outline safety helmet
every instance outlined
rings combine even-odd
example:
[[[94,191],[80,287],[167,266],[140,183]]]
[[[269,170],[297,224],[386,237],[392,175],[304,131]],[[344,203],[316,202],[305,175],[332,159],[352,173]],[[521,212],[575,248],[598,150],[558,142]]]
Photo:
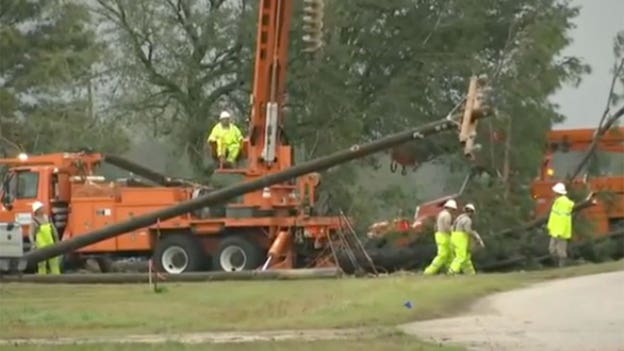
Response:
[[[445,208],[457,209],[457,204],[455,200],[451,199],[447,201],[446,201],[444,205]]]
[[[40,209],[44,207],[44,205],[43,203],[39,201],[34,201],[36,202],[32,203],[32,211],[33,213]]]
[[[558,183],[556,183],[552,188],[553,191],[558,194],[563,195],[567,194],[566,188],[564,184],[560,182]]]
[[[466,210],[470,210],[474,212],[476,212],[476,208],[475,207],[472,203],[469,203],[464,206],[465,211]]]
[[[227,118],[231,118],[231,114],[227,111],[225,110],[220,113],[219,120],[225,119]]]

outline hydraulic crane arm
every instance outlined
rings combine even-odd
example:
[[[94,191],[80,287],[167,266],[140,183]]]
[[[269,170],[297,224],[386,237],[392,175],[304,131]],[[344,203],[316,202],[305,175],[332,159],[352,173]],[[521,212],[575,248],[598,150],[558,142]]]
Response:
[[[288,48],[293,8],[293,0],[260,0],[259,5],[258,26],[256,42],[255,64],[251,102],[251,113],[250,132],[248,156],[250,174],[267,174],[271,169],[280,170],[285,169],[291,166],[293,162],[291,154],[284,155],[279,152],[280,146],[287,144],[283,131],[283,108],[286,101],[286,75],[288,64]],[[303,40],[307,45],[304,52],[312,52],[320,48],[322,44],[321,37],[324,4],[324,0],[304,0],[303,30],[305,34]]]
[[[278,130],[282,128],[282,108],[285,91],[289,36],[292,8],[292,0],[261,0],[258,21],[258,28],[256,42],[256,51],[252,98],[251,131],[249,158],[251,168],[260,167],[269,167],[277,160],[278,136]]]
[[[116,155],[107,155],[89,151],[82,151],[74,153],[60,153],[44,155],[35,155],[33,156],[22,153],[14,158],[4,158],[0,159],[0,165],[5,165],[11,167],[20,167],[49,166],[57,168],[61,171],[76,175],[92,175],[97,167],[103,162],[105,162],[121,169],[135,174],[159,185],[164,186],[198,186],[198,185],[188,181],[169,177],[130,160]]]
[[[112,155],[103,155],[103,161],[119,168],[135,174],[159,185],[168,187],[169,186],[199,186],[201,185],[182,179],[172,178],[148,168],[137,163],[120,156]]]

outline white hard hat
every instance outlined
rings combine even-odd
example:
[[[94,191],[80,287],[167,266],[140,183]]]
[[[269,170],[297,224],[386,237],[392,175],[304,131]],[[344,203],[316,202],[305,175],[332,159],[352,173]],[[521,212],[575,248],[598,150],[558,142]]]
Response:
[[[227,118],[231,118],[231,114],[227,111],[226,112],[225,110],[220,113],[219,120],[225,119]]]
[[[475,207],[472,203],[469,203],[464,206],[465,211],[466,210],[470,210],[474,212],[476,212],[476,208]]]
[[[457,204],[455,200],[451,199],[447,201],[446,202],[444,205],[445,208],[457,209]]]
[[[34,201],[36,202],[32,203],[32,212],[35,212],[40,209],[44,207],[43,203],[39,201]]]
[[[555,193],[563,195],[567,194],[566,188],[564,184],[560,182],[558,183],[556,183],[552,188],[552,189]]]

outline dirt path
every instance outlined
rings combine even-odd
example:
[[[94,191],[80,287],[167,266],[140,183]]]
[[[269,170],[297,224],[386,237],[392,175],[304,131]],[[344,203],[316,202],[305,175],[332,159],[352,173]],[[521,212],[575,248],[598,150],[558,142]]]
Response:
[[[167,335],[155,334],[118,336],[52,338],[0,339],[0,345],[60,345],[113,343],[122,344],[128,343],[153,344],[172,342],[187,344],[220,343],[236,343],[269,341],[286,341],[290,340],[309,341],[373,338],[383,334],[385,329],[366,328],[368,329],[309,330],[292,330],[245,332],[214,332],[171,334]]]
[[[624,271],[620,271],[542,283],[526,289],[512,291],[491,296],[480,301],[468,312],[458,317],[411,323],[400,327],[403,331],[416,336],[426,341],[448,344],[461,344],[475,350],[520,351],[530,350],[569,351],[624,351]]]

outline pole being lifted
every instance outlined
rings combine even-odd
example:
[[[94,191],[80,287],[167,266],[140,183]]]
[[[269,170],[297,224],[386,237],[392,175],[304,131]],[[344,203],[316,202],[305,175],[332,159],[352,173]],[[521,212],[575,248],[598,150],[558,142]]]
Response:
[[[157,184],[163,186],[173,186],[188,185],[192,186],[197,185],[185,180],[171,178],[123,157],[115,155],[103,155],[103,161],[119,168],[133,173]]]
[[[365,144],[353,146],[347,150],[339,151],[327,156],[306,162],[276,173],[251,181],[230,186],[210,193],[204,196],[182,202],[176,205],[143,215],[77,236],[57,244],[30,252],[23,256],[18,266],[21,269],[25,267],[27,262],[34,263],[42,261],[130,232],[149,226],[159,221],[164,221],[193,211],[201,208],[225,202],[241,195],[275,185],[306,174],[326,170],[332,167],[388,149],[412,140],[417,140],[452,130],[458,130],[458,122],[448,117],[447,118],[405,131],[393,134]],[[470,123],[463,123],[460,132],[469,124],[472,131],[477,119],[484,116],[472,117]]]

